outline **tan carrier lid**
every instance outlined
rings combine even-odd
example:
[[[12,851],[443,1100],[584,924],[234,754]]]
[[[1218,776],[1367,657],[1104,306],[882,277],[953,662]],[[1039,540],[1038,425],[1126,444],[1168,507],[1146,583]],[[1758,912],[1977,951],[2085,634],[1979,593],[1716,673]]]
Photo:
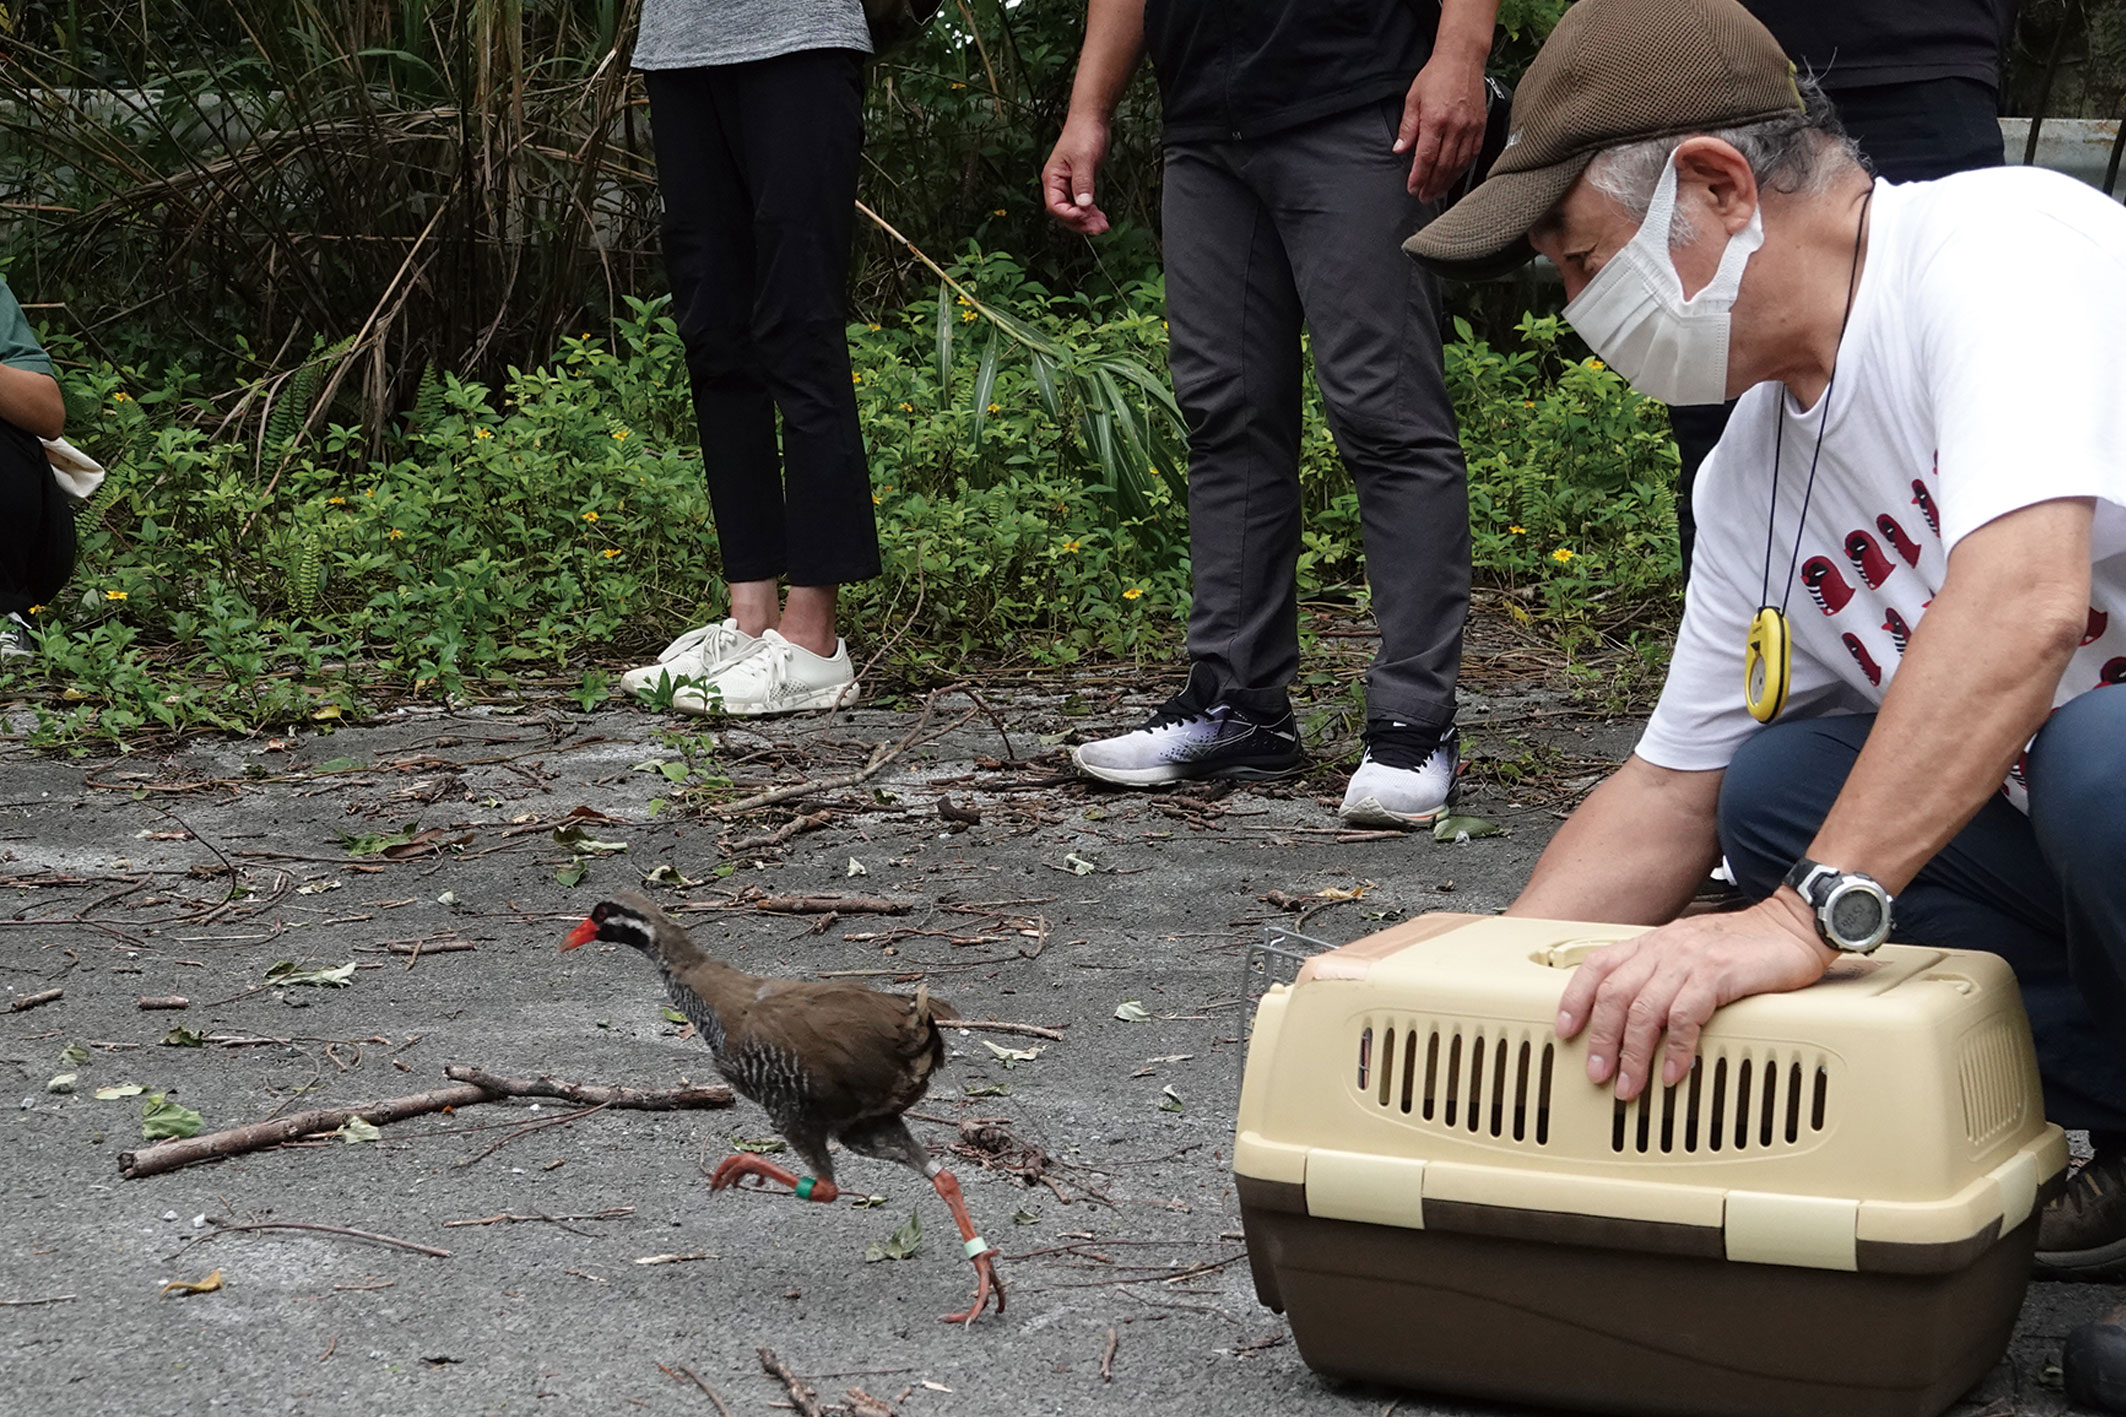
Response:
[[[2027,1026],[2008,966],[1994,955],[1896,946],[1841,964],[1811,989],[1741,1001],[1722,1010],[1705,1030],[1700,1061],[1686,1082],[1625,1105],[1586,1079],[1584,1041],[1559,1042],[1551,1027],[1569,969],[1600,944],[1638,934],[1638,928],[1445,914],[1421,918],[1309,961],[1292,987],[1275,986],[1258,1007],[1241,1099],[1234,1168],[1260,1202],[1325,1218],[1837,1270],[1941,1272],[1961,1267],[2029,1217],[2066,1166],[2064,1133],[2044,1121]]]

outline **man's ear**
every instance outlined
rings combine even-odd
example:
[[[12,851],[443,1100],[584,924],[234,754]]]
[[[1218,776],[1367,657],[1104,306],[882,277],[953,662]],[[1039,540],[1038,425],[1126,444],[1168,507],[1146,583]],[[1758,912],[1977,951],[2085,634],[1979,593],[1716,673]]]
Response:
[[[1675,150],[1679,208],[1689,214],[1694,224],[1706,218],[1716,221],[1730,237],[1747,226],[1762,196],[1748,162],[1736,148],[1721,139],[1700,135],[1683,141]]]

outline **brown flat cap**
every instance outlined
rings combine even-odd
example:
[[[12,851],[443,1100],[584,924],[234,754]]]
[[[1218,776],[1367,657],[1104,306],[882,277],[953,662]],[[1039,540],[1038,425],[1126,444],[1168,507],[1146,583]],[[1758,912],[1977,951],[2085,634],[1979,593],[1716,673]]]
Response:
[[[1793,65],[1768,30],[1736,0],[1579,0],[1568,9],[1530,66],[1516,91],[1509,139],[1486,180],[1404,244],[1404,251],[1441,274],[1471,280],[1513,269],[1534,256],[1526,235],[1566,195],[1594,155],[1617,144],[1746,125],[1803,109]]]

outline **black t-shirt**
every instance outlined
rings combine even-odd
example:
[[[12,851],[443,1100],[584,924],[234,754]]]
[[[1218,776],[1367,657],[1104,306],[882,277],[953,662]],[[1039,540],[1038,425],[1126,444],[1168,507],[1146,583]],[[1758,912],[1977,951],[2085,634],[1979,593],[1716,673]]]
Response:
[[[1161,87],[1168,142],[1252,138],[1405,91],[1428,59],[1439,13],[1433,0],[1146,0],[1145,41]]]
[[[1971,78],[1999,88],[2001,53],[2014,22],[2017,0],[1742,0],[1746,7],[1768,27],[1803,73],[1813,73],[1828,91],[1884,84],[1953,77]]]

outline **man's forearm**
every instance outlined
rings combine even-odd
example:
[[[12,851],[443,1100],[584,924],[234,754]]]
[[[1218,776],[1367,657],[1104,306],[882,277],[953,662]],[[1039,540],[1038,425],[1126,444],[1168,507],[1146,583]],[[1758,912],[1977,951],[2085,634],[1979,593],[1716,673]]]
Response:
[[[1718,856],[1716,815],[1721,773],[1663,770],[1634,755],[1578,808],[1550,841],[1526,888],[1507,913],[1514,915],[1656,925],[1675,919],[1705,878]]]
[[[1145,0],[1089,0],[1085,36],[1074,81],[1068,121],[1093,121],[1104,125],[1110,120],[1143,55]]]
[[[1441,14],[1433,45],[1433,55],[1455,58],[1481,66],[1488,61],[1492,46],[1499,0],[1441,0]]]
[[[63,433],[65,409],[59,386],[53,377],[40,371],[0,364],[0,418],[40,437],[57,438]]]
[[[2062,499],[2024,508],[1972,532],[1955,548],[1944,583],[1915,632],[1863,751],[1811,848],[1810,857],[1846,871],[1865,872],[1898,893],[1992,796],[2025,744],[2050,715],[2060,678],[2080,639],[2088,609],[2091,503]]]

